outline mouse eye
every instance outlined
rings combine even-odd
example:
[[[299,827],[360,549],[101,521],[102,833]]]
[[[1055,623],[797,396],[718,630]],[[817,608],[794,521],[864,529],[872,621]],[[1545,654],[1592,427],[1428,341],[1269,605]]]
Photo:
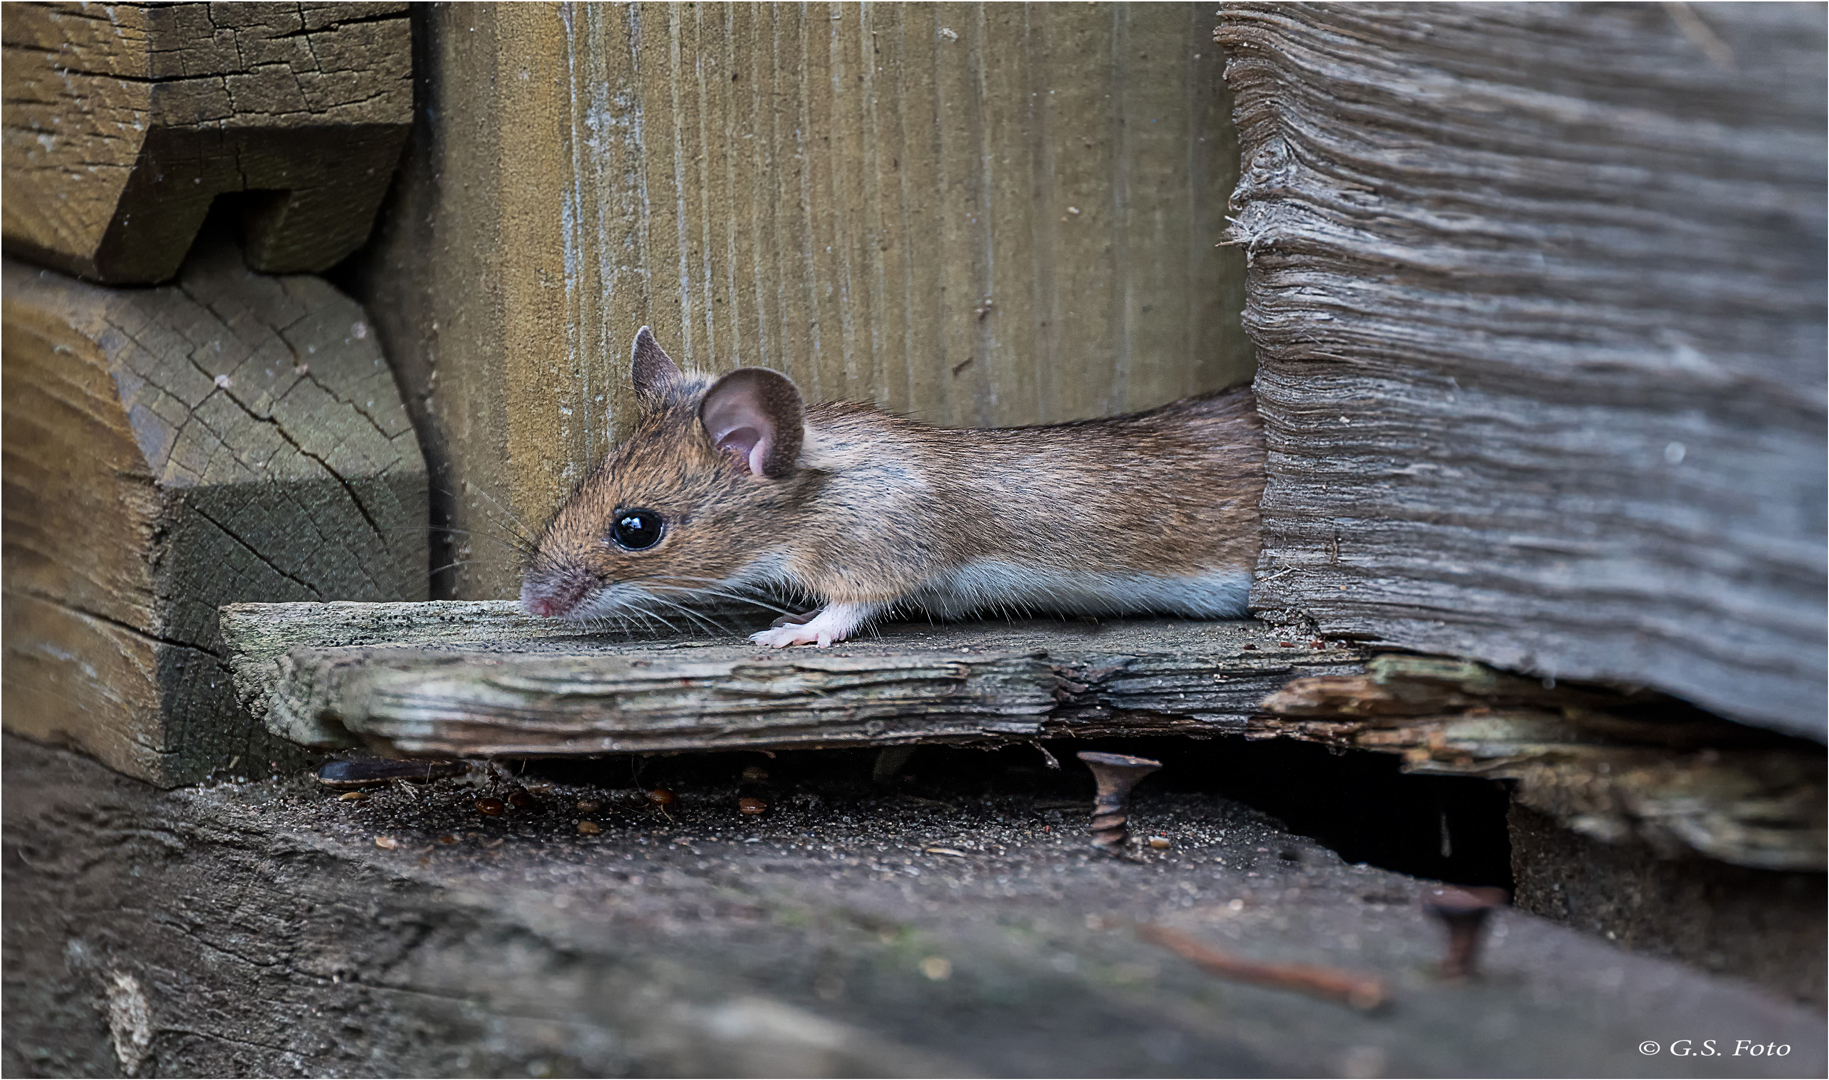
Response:
[[[630,550],[641,550],[651,547],[659,541],[664,527],[664,519],[654,511],[642,508],[631,508],[618,511],[609,536],[618,546]]]

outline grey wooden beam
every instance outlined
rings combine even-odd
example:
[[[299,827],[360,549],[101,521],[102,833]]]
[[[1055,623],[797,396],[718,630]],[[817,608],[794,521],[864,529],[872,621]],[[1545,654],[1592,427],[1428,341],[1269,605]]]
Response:
[[[240,700],[276,734],[326,748],[363,742],[385,752],[405,755],[496,756],[873,745],[934,741],[1011,742],[1061,735],[1239,732],[1264,696],[1295,677],[1359,671],[1359,650],[1287,638],[1254,621],[1184,622],[1169,620],[886,626],[877,636],[824,649],[770,650],[731,636],[653,640],[567,628],[521,615],[511,602],[449,602],[425,604],[242,604],[223,609],[222,628]]]
[[[69,753],[8,737],[4,749],[4,1068],[8,1075],[1284,1076],[1289,1075],[1821,1075],[1826,1064],[1822,1012],[1737,979],[1714,977],[1512,909],[1496,912],[1480,980],[1438,980],[1442,932],[1415,903],[1430,883],[1341,858],[1246,808],[1214,797],[1139,790],[1135,821],[1174,842],[1126,863],[1089,850],[1083,822],[1002,794],[919,801],[846,788],[804,771],[822,801],[746,818],[719,782],[681,783],[669,815],[633,808],[616,788],[588,782],[544,787],[536,805],[495,818],[476,813],[476,789],[452,780],[346,803],[290,778],[157,792]],[[1219,980],[1134,931],[1152,921],[1251,960],[1322,965],[1386,980],[1391,1004],[1372,1014],[1283,990]],[[1821,909],[1821,887],[1760,910],[1759,935],[1802,923]],[[1719,1056],[1671,1063],[1663,1046],[1678,1038],[1718,1038]],[[1785,1056],[1731,1057],[1735,1038],[1788,1046]],[[580,833],[576,801],[599,801],[600,834]]]
[[[1246,325],[1258,347],[1257,393],[1269,445],[1262,562],[1251,605],[1264,616],[1546,676],[1653,686],[1737,719],[1824,741],[1825,655],[1825,15],[1821,5],[1359,5],[1238,3],[1223,6],[1216,36],[1226,50],[1244,163],[1230,238],[1248,255]]]

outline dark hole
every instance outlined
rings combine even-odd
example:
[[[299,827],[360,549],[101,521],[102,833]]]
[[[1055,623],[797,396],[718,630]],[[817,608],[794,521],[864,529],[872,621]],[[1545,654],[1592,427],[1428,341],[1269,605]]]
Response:
[[[1048,769],[1040,752],[1030,745],[989,750],[923,745],[885,775],[876,750],[779,752],[773,759],[751,752],[620,758],[589,762],[531,762],[527,768],[561,781],[682,788],[733,786],[746,766],[762,766],[776,791],[803,790],[836,800],[891,790],[913,795],[1090,799],[1093,785],[1089,772],[1073,755],[1080,750],[1100,750],[1148,756],[1165,764],[1138,787],[1140,809],[1151,790],[1207,794],[1245,804],[1283,822],[1290,831],[1315,839],[1350,863],[1362,862],[1413,876],[1462,884],[1513,888],[1506,818],[1510,796],[1502,783],[1477,779],[1404,774],[1395,755],[1354,752],[1336,755],[1323,747],[1283,740],[1161,738],[1056,740],[1043,744],[1062,764],[1059,770]],[[1284,861],[1300,861],[1300,853],[1288,849],[1277,853]]]

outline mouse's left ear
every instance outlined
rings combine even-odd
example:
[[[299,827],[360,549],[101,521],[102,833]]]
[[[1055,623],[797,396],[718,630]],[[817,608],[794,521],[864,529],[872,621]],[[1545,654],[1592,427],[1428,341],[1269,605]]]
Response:
[[[742,368],[721,378],[705,393],[698,410],[699,418],[715,446],[738,461],[753,474],[773,478],[785,477],[795,469],[803,440],[804,406],[799,391],[789,378],[771,370],[760,368]]]
[[[642,326],[633,341],[631,367],[632,382],[638,396],[645,399],[663,396],[667,388],[681,378],[681,372],[675,363],[658,344],[648,326]]]

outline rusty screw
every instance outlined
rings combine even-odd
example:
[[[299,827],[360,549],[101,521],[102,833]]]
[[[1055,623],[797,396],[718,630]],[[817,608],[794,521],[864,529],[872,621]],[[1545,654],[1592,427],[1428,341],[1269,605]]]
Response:
[[[1144,758],[1112,753],[1081,752],[1076,755],[1089,766],[1097,786],[1091,827],[1092,841],[1095,846],[1114,854],[1122,852],[1128,839],[1128,802],[1132,789],[1145,776],[1161,767],[1159,762]]]
[[[1440,976],[1445,979],[1460,979],[1474,974],[1488,916],[1493,909],[1505,905],[1509,898],[1503,889],[1486,887],[1444,888],[1431,890],[1424,898],[1424,907],[1447,927],[1449,934],[1447,951],[1440,965]]]

